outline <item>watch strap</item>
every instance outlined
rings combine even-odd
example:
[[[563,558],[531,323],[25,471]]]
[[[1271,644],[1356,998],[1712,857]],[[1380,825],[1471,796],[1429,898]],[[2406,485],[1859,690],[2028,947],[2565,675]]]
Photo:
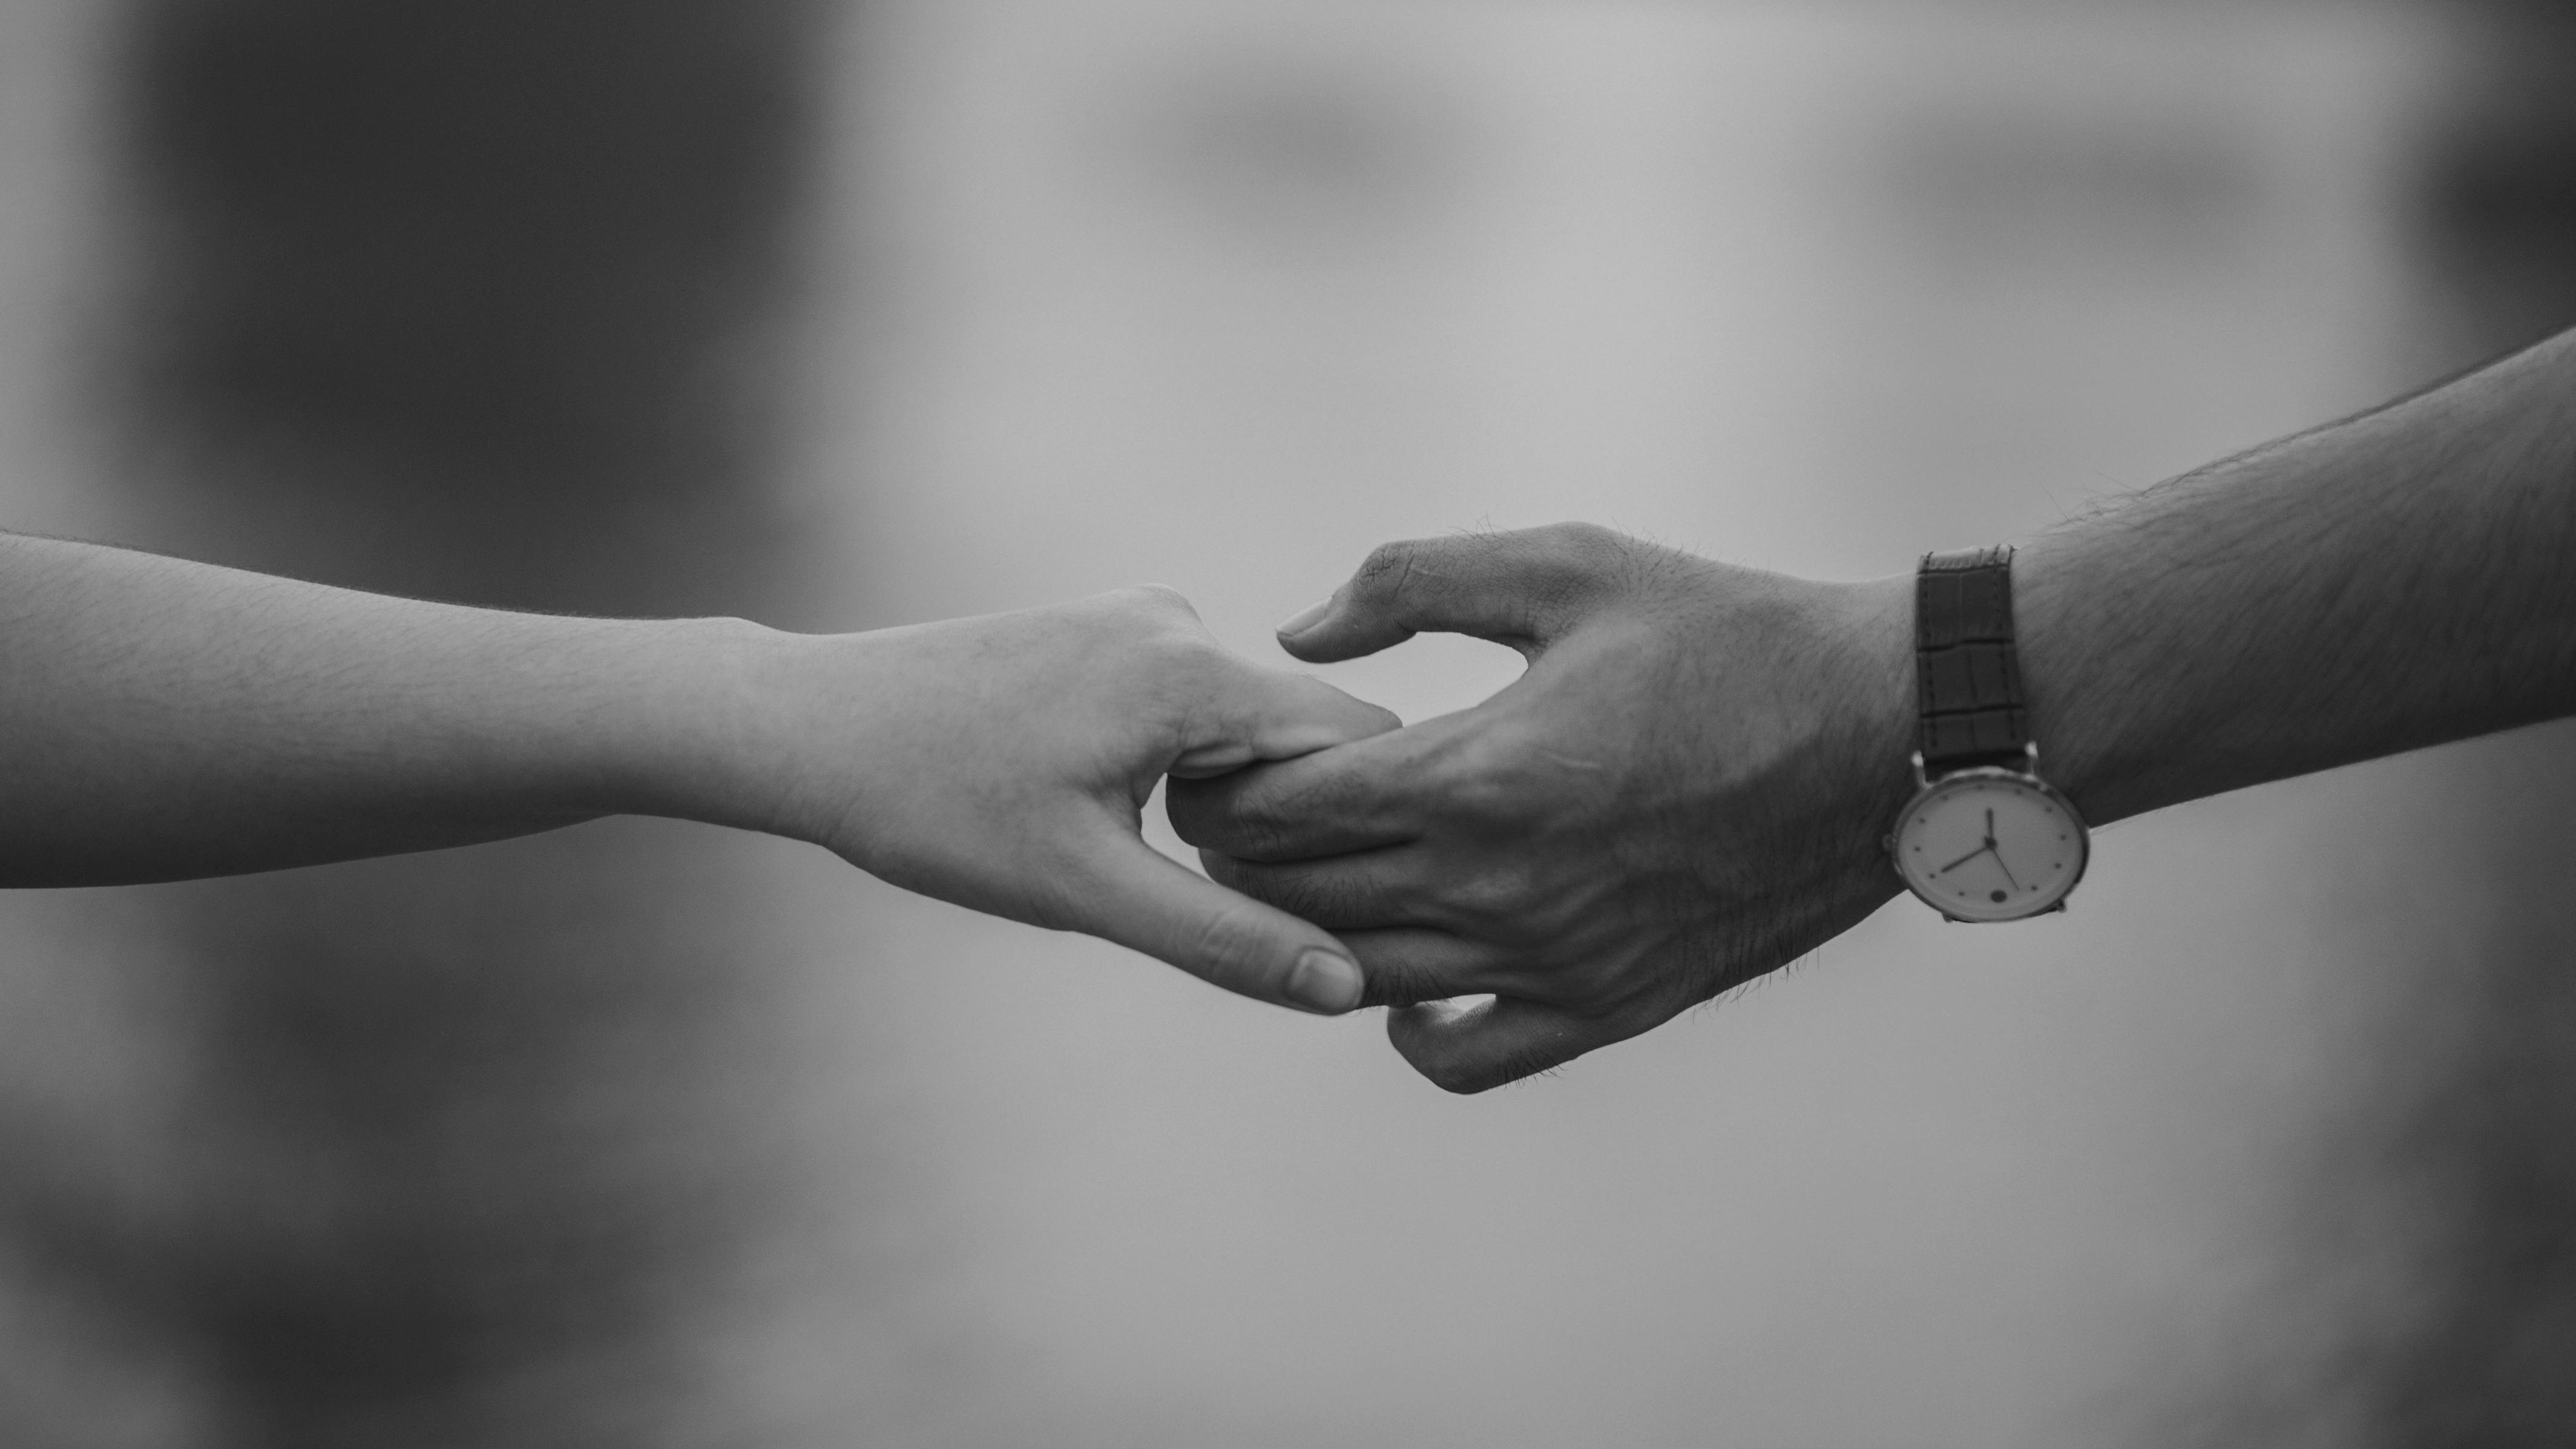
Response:
[[[2031,740],[2021,686],[2014,635],[2010,568],[2013,548],[2001,547],[1925,555],[1918,570],[1916,610],[1918,745],[1927,780],[1962,768],[1997,765],[2027,767]]]

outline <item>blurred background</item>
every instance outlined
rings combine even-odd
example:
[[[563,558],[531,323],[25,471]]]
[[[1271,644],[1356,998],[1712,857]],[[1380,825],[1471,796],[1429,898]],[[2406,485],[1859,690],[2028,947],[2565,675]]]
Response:
[[[2553,6],[2430,0],[1432,3],[1428,0],[9,0],[0,7],[0,521],[342,583],[513,606],[861,628],[1169,582],[1247,653],[1385,538],[1586,518],[1734,560],[1827,577],[1903,572],[1921,551],[2012,538],[2218,455],[2370,404],[2576,320],[2576,37]],[[1323,1022],[1250,1006],[1119,951],[902,896],[807,848],[660,821],[615,820],[502,846],[221,882],[0,898],[0,1442],[40,1449],[358,1446],[1598,1446],[2551,1445],[2576,1437],[2576,731],[2555,726],[2206,801],[2108,830],[2073,914],[2010,932],[1954,932],[1902,902],[1780,977],[1543,1081],[1460,1100],[1416,1080],[1367,1019]],[[1468,705],[1512,676],[1503,650],[1431,639],[1326,675],[1413,718]]]

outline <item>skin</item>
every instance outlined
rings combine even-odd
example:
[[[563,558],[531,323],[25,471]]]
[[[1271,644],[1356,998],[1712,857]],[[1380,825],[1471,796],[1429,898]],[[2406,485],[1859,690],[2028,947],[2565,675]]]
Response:
[[[774,833],[821,845],[895,884],[1020,922],[1105,936],[1247,996],[1329,1014],[1357,1005],[1362,983],[1344,948],[1317,927],[1209,882],[1142,843],[1139,812],[1166,773],[1205,776],[1300,755],[1394,727],[1394,717],[1307,677],[1256,667],[1219,646],[1178,593],[1149,587],[1007,614],[856,634],[795,636],[737,620],[603,620],[518,614],[375,596],[80,543],[0,534],[0,785],[0,885],[113,885],[245,872],[496,840],[613,814],[661,815]]]
[[[1480,1092],[1631,1036],[1812,950],[1899,893],[1881,839],[1913,790],[1912,577],[1826,584],[1720,564],[1577,523],[1517,533],[1403,542],[1380,548],[1332,598],[1281,628],[1283,647],[1317,663],[1372,654],[1422,632],[1459,632],[1514,646],[1530,661],[1524,676],[1477,707],[1298,759],[1173,789],[1170,815],[1217,880],[1334,929],[1363,963],[1397,1051],[1444,1088]],[[2022,545],[2015,564],[2017,630],[2042,771],[2096,825],[2226,790],[2576,712],[2576,332],[2430,391],[2191,473]]]

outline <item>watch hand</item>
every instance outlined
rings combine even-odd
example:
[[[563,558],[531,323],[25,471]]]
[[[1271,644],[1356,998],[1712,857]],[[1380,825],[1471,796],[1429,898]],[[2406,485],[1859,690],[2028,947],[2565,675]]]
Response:
[[[1960,865],[1988,852],[1992,847],[1992,841],[1985,844],[1935,871],[1935,875],[1945,874]]]
[[[1990,808],[1985,811],[1985,822],[1984,843],[1990,849],[1996,844],[1994,822],[1994,811]]]
[[[2016,890],[2020,889],[2018,882],[2009,869],[1999,851],[1993,851],[1995,861],[1998,867],[2005,875],[2009,884]],[[1991,844],[1987,849],[1992,850]]]

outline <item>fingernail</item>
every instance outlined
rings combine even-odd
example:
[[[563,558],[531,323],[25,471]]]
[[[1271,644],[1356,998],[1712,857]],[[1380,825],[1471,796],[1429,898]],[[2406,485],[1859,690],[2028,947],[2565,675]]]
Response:
[[[1358,1007],[1365,987],[1361,972],[1351,959],[1322,950],[1310,950],[1302,954],[1288,981],[1288,996],[1301,1007],[1320,1014],[1338,1015]]]
[[[1292,637],[1304,632],[1320,622],[1332,609],[1334,601],[1330,596],[1323,600],[1306,608],[1278,626],[1275,633],[1283,637]]]

